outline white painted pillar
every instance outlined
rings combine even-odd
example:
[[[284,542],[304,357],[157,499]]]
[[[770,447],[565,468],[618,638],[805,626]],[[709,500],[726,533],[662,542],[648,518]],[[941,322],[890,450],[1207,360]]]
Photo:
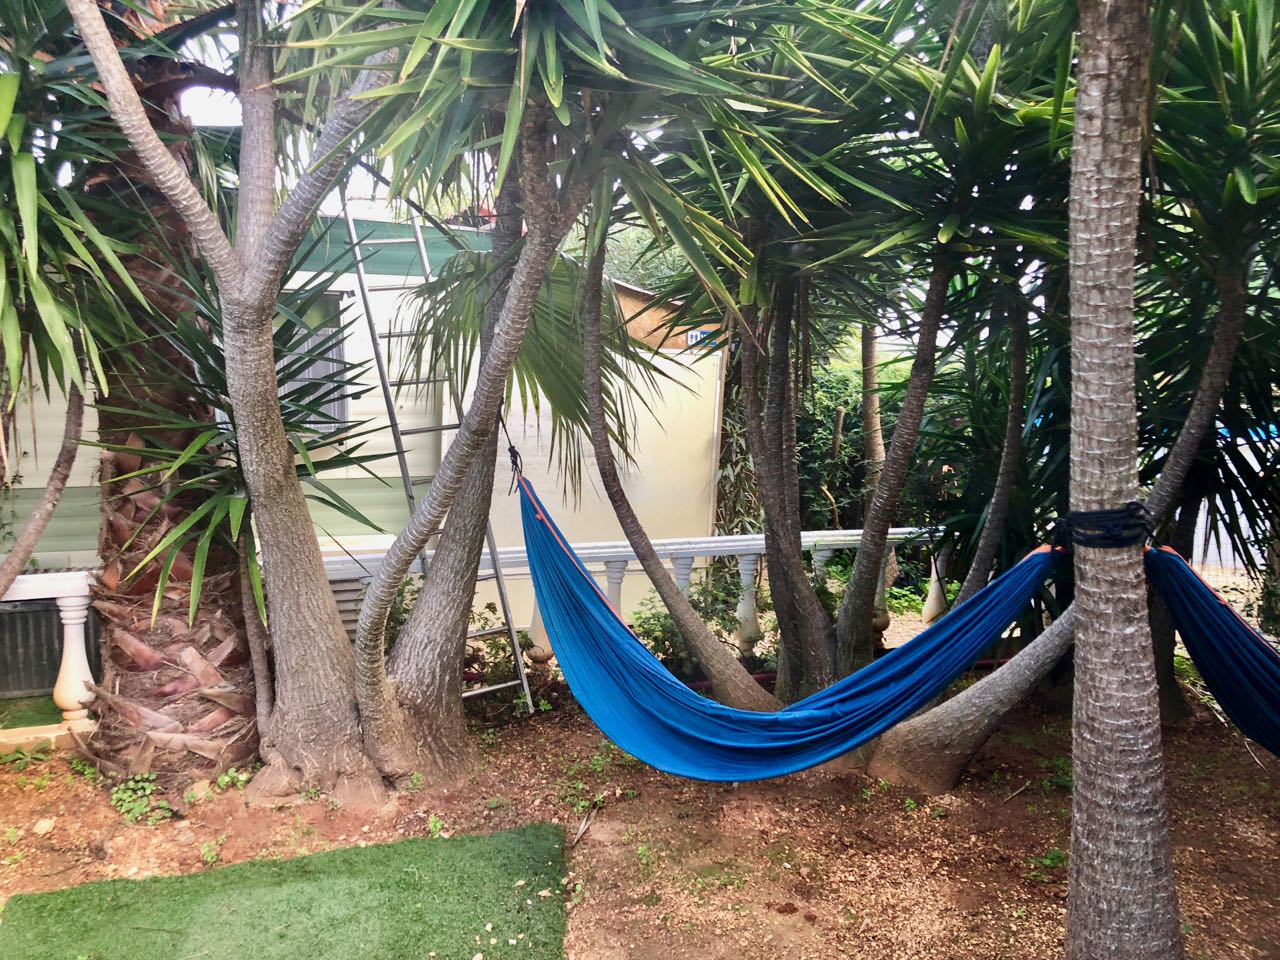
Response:
[[[614,609],[620,613],[622,609],[622,587],[629,561],[625,559],[621,560],[610,560],[604,561],[607,585],[607,596]]]
[[[736,612],[739,623],[737,637],[740,652],[744,655],[752,655],[756,643],[762,635],[757,609],[756,578],[760,559],[759,555],[746,554],[737,556],[741,590]]]
[[[688,594],[690,585],[692,569],[695,557],[690,556],[673,557],[671,562],[675,581],[682,593]]]
[[[87,715],[87,708],[95,696],[85,685],[93,679],[88,660],[86,646],[86,624],[90,602],[89,595],[57,597],[56,601],[63,630],[63,646],[60,667],[53,693],[53,701],[61,710],[65,721],[84,719]]]
[[[827,563],[834,554],[834,548],[819,545],[815,545],[812,552],[812,564],[814,573],[820,580],[825,579],[826,572],[825,569]]]

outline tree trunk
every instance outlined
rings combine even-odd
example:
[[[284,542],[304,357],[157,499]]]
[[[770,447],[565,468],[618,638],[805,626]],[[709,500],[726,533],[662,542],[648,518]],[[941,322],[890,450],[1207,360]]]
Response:
[[[768,326],[777,328],[780,315],[784,314],[785,339],[759,322],[754,308],[743,308],[740,356],[741,390],[746,435],[763,512],[767,572],[780,634],[776,694],[786,703],[827,687],[831,681],[830,624],[811,584],[799,550],[798,519],[793,521],[792,495],[787,488],[788,471],[783,463],[784,425],[776,420],[785,418],[789,408],[785,398],[789,376],[790,325],[789,308],[783,308]],[[773,403],[762,404],[761,364],[770,359],[770,383],[777,382]],[[768,336],[772,338],[772,357],[767,358],[762,346]]]
[[[1071,648],[1071,627],[1056,627],[1076,615],[1073,601],[1054,624],[997,671],[932,710],[887,732],[878,740],[878,749],[885,756],[873,758],[871,768],[887,779],[940,791],[955,787],[968,764],[1007,715],[1025,699]],[[1158,526],[1185,482],[1197,451],[1213,421],[1237,353],[1244,313],[1243,287],[1219,282],[1219,291],[1224,291],[1209,350],[1186,420],[1146,503],[1153,525]]]
[[[897,726],[881,737],[868,765],[868,774],[932,794],[945,793],[954,787],[960,775],[982,745],[1000,725],[1009,711],[1025,700],[1044,675],[1072,645],[1075,611],[1071,607],[1016,657],[979,682],[924,714]]]
[[[83,426],[84,398],[75,384],[68,381],[67,403],[63,440],[48,477],[42,494],[12,546],[0,564],[0,597],[4,596],[26,566],[49,524],[66,488],[80,444]]]
[[[1009,351],[1010,373],[1006,420],[1000,463],[983,530],[968,574],[956,599],[956,604],[967,600],[987,583],[1005,528],[1021,456],[1021,440],[1026,402],[1027,364],[1027,315],[1019,304],[1010,304],[1006,314],[1010,330]]]
[[[498,437],[493,430],[471,466],[451,508],[421,592],[389,657],[388,668],[399,700],[417,734],[420,753],[428,768],[420,772],[434,783],[456,781],[467,773],[476,759],[467,733],[461,693],[463,661],[492,498]],[[490,251],[496,272],[491,276],[481,341],[481,361],[486,357],[511,278],[510,266],[498,267],[509,259],[519,241],[524,219],[517,180],[510,178],[496,197],[496,222]]]
[[[190,602],[193,561],[188,550],[177,555],[154,618],[151,605],[168,555],[160,555],[137,569],[154,544],[201,503],[184,495],[162,504],[155,474],[117,480],[146,466],[143,441],[170,412],[176,422],[213,423],[213,411],[193,405],[180,384],[194,375],[187,361],[156,335],[146,342],[151,355],[145,363],[109,352],[103,358],[109,388],[108,402],[98,408],[98,437],[105,446],[99,460],[101,572],[93,585],[94,606],[101,620],[102,682],[93,708],[100,723],[86,746],[107,769],[157,773],[175,785],[254,759],[258,746],[255,690],[243,629],[243,615],[234,551],[215,548],[208,559],[199,606],[191,617]],[[192,239],[184,223],[153,191],[143,162],[134,151],[122,150],[90,180],[94,194],[110,200],[138,195],[152,204],[147,235],[134,238],[142,250],[123,259],[124,266],[152,306],[152,315],[136,314],[139,327],[151,334],[193,309],[181,282],[166,265],[168,252],[188,248]],[[167,155],[185,171],[189,158],[190,125],[180,110],[182,66],[151,64],[128,81],[137,87],[149,124],[166,135]],[[199,431],[192,429],[165,436],[173,448],[184,449]]]
[[[917,349],[903,403],[871,504],[863,523],[863,532],[850,580],[838,612],[836,627],[838,674],[846,675],[869,663],[874,655],[872,618],[877,587],[881,576],[889,529],[907,477],[922,423],[925,404],[935,371],[937,338],[947,301],[947,289],[958,265],[951,252],[939,246],[934,252],[927,292],[921,312]]]
[[[357,689],[366,747],[384,773],[396,779],[408,777],[423,764],[421,748],[404,723],[404,715],[387,680],[384,644],[387,615],[406,574],[427,541],[436,534],[465,480],[470,465],[486,446],[505,395],[506,382],[526,333],[548,265],[586,200],[593,173],[581,166],[561,178],[561,190],[551,181],[547,153],[552,141],[545,110],[529,108],[522,122],[519,139],[521,184],[529,227],[510,281],[490,350],[481,364],[472,401],[430,487],[403,530],[390,547],[368,589],[361,608],[357,634]]]
[[[275,303],[248,303],[223,295],[226,356],[237,358],[225,371],[236,424],[241,469],[251,498],[260,547],[275,668],[275,703],[269,735],[263,739],[262,752],[268,766],[255,780],[255,792],[263,796],[295,792],[304,785],[335,793],[347,803],[372,804],[383,796],[380,776],[364,751],[354,695],[354,658],[324,568],[321,551],[296,472],[293,449],[285,435],[279,407],[275,360],[271,338],[260,335],[261,328],[269,329]]]
[[[882,425],[878,375],[877,331],[869,324],[863,327],[860,346],[861,358],[862,435],[866,493],[864,507],[864,516],[869,513],[884,465],[886,453]]]
[[[610,443],[603,394],[601,371],[602,349],[601,310],[605,245],[601,242],[588,263],[583,314],[584,381],[593,452],[603,487],[634,553],[721,702],[739,709],[769,711],[778,709],[778,702],[761,688],[726,646],[703,623],[656,553],[625,493]]]
[[[1187,720],[1191,712],[1174,667],[1174,657],[1176,646],[1176,629],[1169,611],[1155,590],[1148,584],[1148,612],[1152,638],[1161,718],[1164,724],[1174,724]],[[1194,546],[1195,532],[1203,496],[1200,492],[1185,487],[1179,498],[1179,506],[1168,545],[1185,557],[1190,557]]]
[[[1142,559],[1142,544],[1126,547],[1076,546],[1077,616],[1072,730],[1073,800],[1066,954],[1072,960],[1140,957],[1158,960],[1183,956],[1165,803],[1162,743]],[[1086,0],[1082,5],[1070,199],[1071,364],[1072,368],[1071,500],[1073,512],[1111,509],[1138,498],[1133,304],[1133,291],[1145,99],[1148,76],[1148,5],[1142,0]]]

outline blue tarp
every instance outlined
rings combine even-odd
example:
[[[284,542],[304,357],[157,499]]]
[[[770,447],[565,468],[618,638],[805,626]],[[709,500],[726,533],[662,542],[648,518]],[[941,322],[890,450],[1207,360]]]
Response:
[[[943,691],[993,645],[1037,593],[1062,556],[1046,549],[1032,554],[911,641],[824,690],[773,714],[736,710],[701,696],[676,679],[635,637],[575,555],[525,478],[519,479],[527,554],[541,615],[551,637],[559,664],[576,699],[606,736],[625,751],[659,770],[694,779],[725,782],[759,780],[795,772],[840,756],[907,718]]]

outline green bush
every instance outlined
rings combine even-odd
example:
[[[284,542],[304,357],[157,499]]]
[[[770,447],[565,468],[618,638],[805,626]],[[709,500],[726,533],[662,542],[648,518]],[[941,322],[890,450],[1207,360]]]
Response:
[[[701,678],[701,672],[660,599],[652,593],[642,601],[632,619],[632,631],[674,675],[685,681]],[[724,578],[701,577],[692,584],[689,595],[691,605],[711,630],[727,643],[734,634],[738,625],[736,610],[740,589],[735,581]]]

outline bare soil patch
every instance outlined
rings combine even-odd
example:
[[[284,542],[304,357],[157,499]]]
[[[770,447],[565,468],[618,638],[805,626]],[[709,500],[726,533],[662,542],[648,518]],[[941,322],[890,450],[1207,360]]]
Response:
[[[776,781],[735,786],[694,783],[656,773],[617,751],[572,707],[482,736],[483,765],[463,788],[402,794],[375,815],[357,815],[319,796],[268,809],[250,808],[235,788],[186,807],[182,816],[155,826],[125,825],[103,791],[73,772],[62,755],[21,772],[0,767],[0,898],[105,878],[184,873],[207,869],[213,851],[219,864],[457,832],[486,832],[542,820],[560,821],[572,841],[585,816],[592,815],[558,892],[569,903],[568,955],[576,960],[758,958],[1044,958],[1060,956],[1065,911],[1070,795],[1066,717],[1028,709],[991,742],[956,793],[932,801],[832,766]],[[1241,738],[1206,715],[1168,736],[1169,792],[1180,896],[1191,958],[1224,960],[1280,958],[1280,761],[1257,750],[1256,761]]]

